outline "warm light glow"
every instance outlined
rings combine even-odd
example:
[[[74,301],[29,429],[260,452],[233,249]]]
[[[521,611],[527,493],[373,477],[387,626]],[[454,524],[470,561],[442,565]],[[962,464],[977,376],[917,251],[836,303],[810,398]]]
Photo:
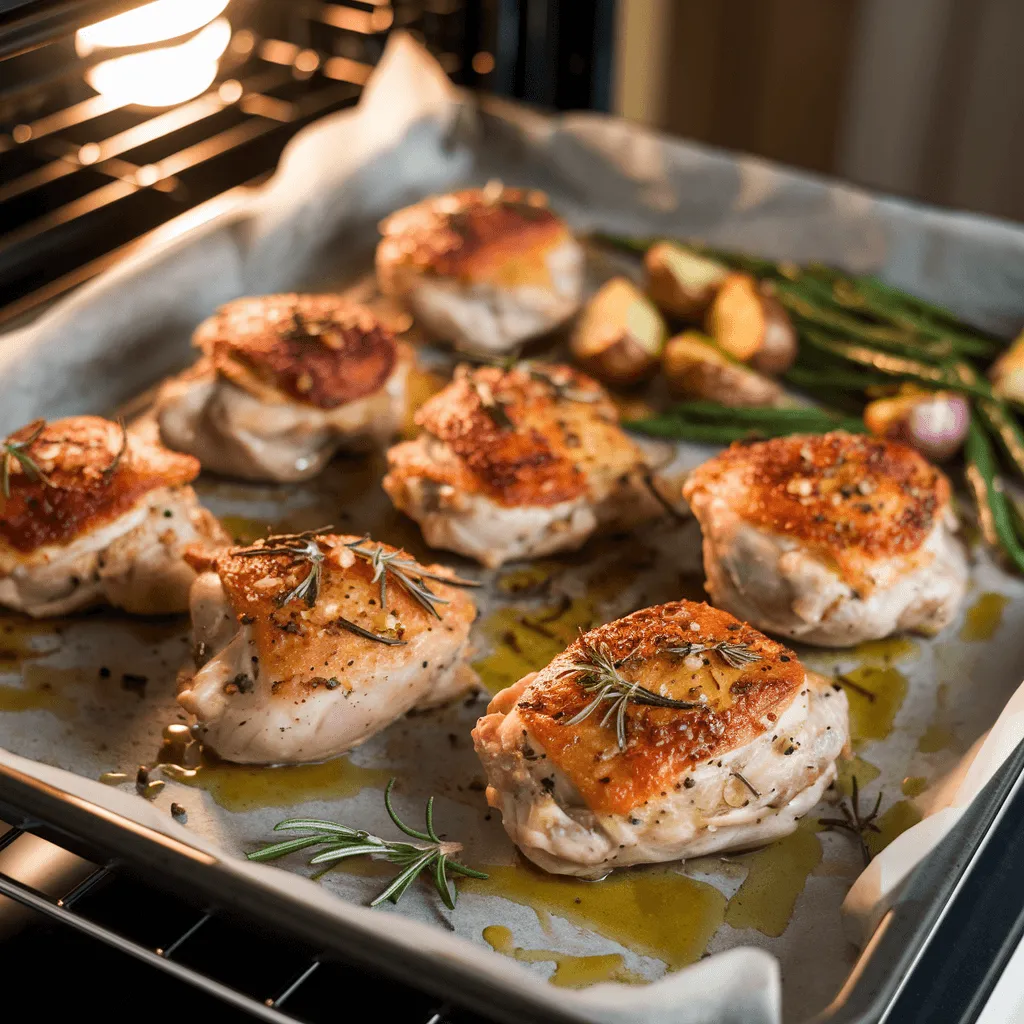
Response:
[[[155,0],[148,5],[126,12],[82,29],[75,36],[75,46],[79,56],[84,57],[99,49],[146,45],[195,32],[221,14],[230,0]]]
[[[230,23],[224,18],[219,18],[187,41],[178,45],[114,58],[97,65],[86,72],[86,80],[96,91],[120,104],[159,107],[176,105],[204,92],[214,81],[218,68],[218,60],[226,48],[231,36]]]

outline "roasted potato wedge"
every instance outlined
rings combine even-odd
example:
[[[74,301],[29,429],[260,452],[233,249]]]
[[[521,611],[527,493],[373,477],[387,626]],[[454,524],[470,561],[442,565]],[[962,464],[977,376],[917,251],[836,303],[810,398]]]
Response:
[[[654,304],[627,278],[617,277],[606,282],[589,302],[571,338],[571,350],[578,363],[596,378],[611,385],[624,386],[636,383],[648,376],[658,365],[668,332],[664,321]]]
[[[700,323],[714,299],[719,287],[729,274],[728,268],[716,261],[675,243],[662,242],[654,245],[647,251],[644,262],[648,277],[647,290],[654,302],[669,315]]]
[[[995,393],[1002,399],[1024,405],[1024,332],[1022,332],[993,365],[989,373]]]
[[[722,350],[741,362],[749,363],[755,370],[771,375],[783,373],[791,366],[797,355],[797,336],[787,312],[750,274],[730,273],[720,285],[708,313],[707,330]]]
[[[778,382],[735,361],[718,349],[710,338],[696,331],[687,331],[668,340],[663,357],[663,367],[670,389],[681,397],[711,400],[731,407],[754,407],[785,405],[785,394]]]

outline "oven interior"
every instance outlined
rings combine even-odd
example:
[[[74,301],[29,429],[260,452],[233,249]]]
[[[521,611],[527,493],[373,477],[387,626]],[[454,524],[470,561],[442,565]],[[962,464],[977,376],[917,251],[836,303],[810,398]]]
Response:
[[[270,173],[287,141],[308,122],[354,104],[391,31],[404,27],[427,44],[457,83],[558,108],[609,109],[614,0],[595,0],[585,5],[542,0],[339,0],[231,0],[220,13],[231,29],[212,81],[192,98],[154,109],[99,92],[87,82],[87,72],[122,49],[82,55],[74,39],[77,30],[141,2],[0,0],[0,327],[13,326],[112,264],[148,233]],[[438,995],[353,963],[341,953],[182,885],[166,886],[148,869],[144,847],[98,841],[91,829],[69,826],[62,812],[29,808],[11,796],[10,780],[1,779],[0,824],[0,942],[3,948],[0,996],[7,1011],[94,1007],[117,1018],[130,1006],[153,1022],[179,1020],[184,1011],[221,1020],[322,1021],[370,1011],[399,1022],[466,1024],[490,1019]],[[1024,931],[1023,794],[1015,792],[976,865],[952,899],[886,1016],[898,1021],[972,1021]],[[40,963],[57,967],[47,990],[37,981]],[[188,43],[205,24],[173,40]]]

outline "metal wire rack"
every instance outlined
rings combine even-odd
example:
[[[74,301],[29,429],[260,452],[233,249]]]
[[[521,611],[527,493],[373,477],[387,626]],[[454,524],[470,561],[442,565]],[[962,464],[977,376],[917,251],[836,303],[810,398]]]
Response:
[[[72,288],[116,260],[126,244],[185,211],[272,170],[287,140],[312,120],[355,104],[392,31],[404,28],[428,46],[455,82],[557,106],[606,108],[609,97],[611,34],[615,0],[561,6],[548,0],[230,0],[225,13],[234,29],[215,81],[202,95],[164,111],[126,105],[94,92],[82,77],[96,57],[80,57],[68,37],[0,62],[0,327]]]
[[[332,1019],[341,992],[376,998],[392,1020],[418,1024],[486,1024],[484,1019],[411,987],[370,974],[325,949],[280,933],[253,919],[155,886],[151,877],[142,878],[128,860],[87,843],[89,861],[53,842],[61,836],[51,827],[26,822],[0,835],[0,895],[33,913],[24,920],[0,899],[0,928],[25,927],[4,949],[5,976],[30,976],[38,962],[60,962],[63,985],[77,988],[116,978],[118,999],[130,999],[134,983],[145,989],[149,1018],[162,1019],[159,1001],[153,999],[165,977],[176,989],[163,983],[177,1014],[181,1011],[181,988],[188,985],[190,1013],[236,1011],[238,1020],[325,1022]],[[31,882],[12,869],[20,845],[34,843],[21,862],[37,869]],[[46,861],[60,862],[63,882],[41,881],[38,867]],[[18,988],[4,992],[7,1009],[17,1009]],[[42,995],[38,989],[22,993],[38,1008]],[[124,972],[125,957],[149,970]],[[76,835],[74,847],[81,854],[84,841]]]
[[[87,65],[66,39],[4,63],[0,84],[0,307],[9,321],[25,309],[20,301],[44,288],[57,295],[102,268],[96,261],[184,211],[272,169],[285,142],[309,121],[354,104],[382,51],[388,33],[399,27],[410,30],[430,45],[445,68],[457,75],[466,59],[462,49],[478,45],[465,34],[465,5],[457,0],[381,3],[292,0],[236,0],[226,9],[234,29],[214,84],[200,96],[164,111],[127,106],[93,91],[82,78]]]

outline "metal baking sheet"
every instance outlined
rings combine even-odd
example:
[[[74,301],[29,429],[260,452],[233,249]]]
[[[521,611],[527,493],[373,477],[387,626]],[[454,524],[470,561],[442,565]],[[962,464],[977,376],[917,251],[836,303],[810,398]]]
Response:
[[[345,758],[314,766],[260,769],[202,763],[196,775],[155,767],[150,776],[166,783],[150,802],[133,793],[138,765],[196,766],[172,727],[186,724],[173,699],[175,672],[188,652],[186,619],[140,620],[99,612],[53,623],[0,618],[0,746],[15,755],[114,786],[82,786],[126,812],[225,853],[239,855],[260,845],[283,816],[323,816],[388,832],[380,795],[388,777],[397,776],[396,804],[413,821],[431,793],[442,829],[465,842],[468,862],[491,869],[490,882],[463,884],[456,912],[441,911],[426,887],[412,889],[396,910],[336,912],[353,927],[388,928],[388,914],[429,926],[393,929],[487,974],[496,986],[533,987],[536,997],[593,1020],[731,1019],[771,1022],[782,1019],[803,1021],[825,1008],[844,982],[857,954],[843,927],[839,906],[863,864],[848,836],[815,830],[815,812],[793,836],[763,851],[619,873],[599,884],[546,878],[521,863],[483,797],[483,777],[468,736],[489,695],[402,720]],[[1007,332],[1024,320],[1024,231],[984,219],[930,211],[652,135],[594,114],[553,120],[497,102],[480,106],[455,96],[428,57],[399,36],[358,111],[326,120],[297,138],[271,185],[171,243],[141,254],[0,344],[0,431],[38,416],[117,408],[189,360],[188,336],[195,323],[228,297],[289,288],[364,288],[378,217],[426,193],[497,178],[543,190],[576,227],[692,235],[781,257],[823,259],[855,269],[869,269]],[[885,839],[917,820],[929,789],[954,768],[1018,688],[1024,640],[1024,585],[976,550],[969,597],[959,620],[936,639],[903,638],[844,652],[803,651],[808,667],[848,675],[858,759],[844,771],[860,780],[866,804],[881,790]],[[669,520],[639,535],[599,539],[577,554],[485,573],[448,554],[433,555],[488,583],[480,592],[473,661],[491,691],[546,662],[582,628],[667,599],[703,596],[696,524]],[[414,524],[395,513],[379,488],[383,459],[339,459],[312,484],[276,488],[200,478],[200,497],[240,539],[329,523],[428,555]],[[316,884],[350,903],[363,904],[383,883],[374,866],[329,872]],[[424,349],[415,382],[421,399],[437,384],[446,358]],[[603,981],[637,985],[624,996],[566,990]],[[670,480],[711,451],[680,446]],[[188,809],[186,833],[170,820],[171,801]],[[595,281],[612,268],[595,255],[591,269]],[[738,946],[750,952],[700,959]],[[299,857],[286,867],[306,874]]]

